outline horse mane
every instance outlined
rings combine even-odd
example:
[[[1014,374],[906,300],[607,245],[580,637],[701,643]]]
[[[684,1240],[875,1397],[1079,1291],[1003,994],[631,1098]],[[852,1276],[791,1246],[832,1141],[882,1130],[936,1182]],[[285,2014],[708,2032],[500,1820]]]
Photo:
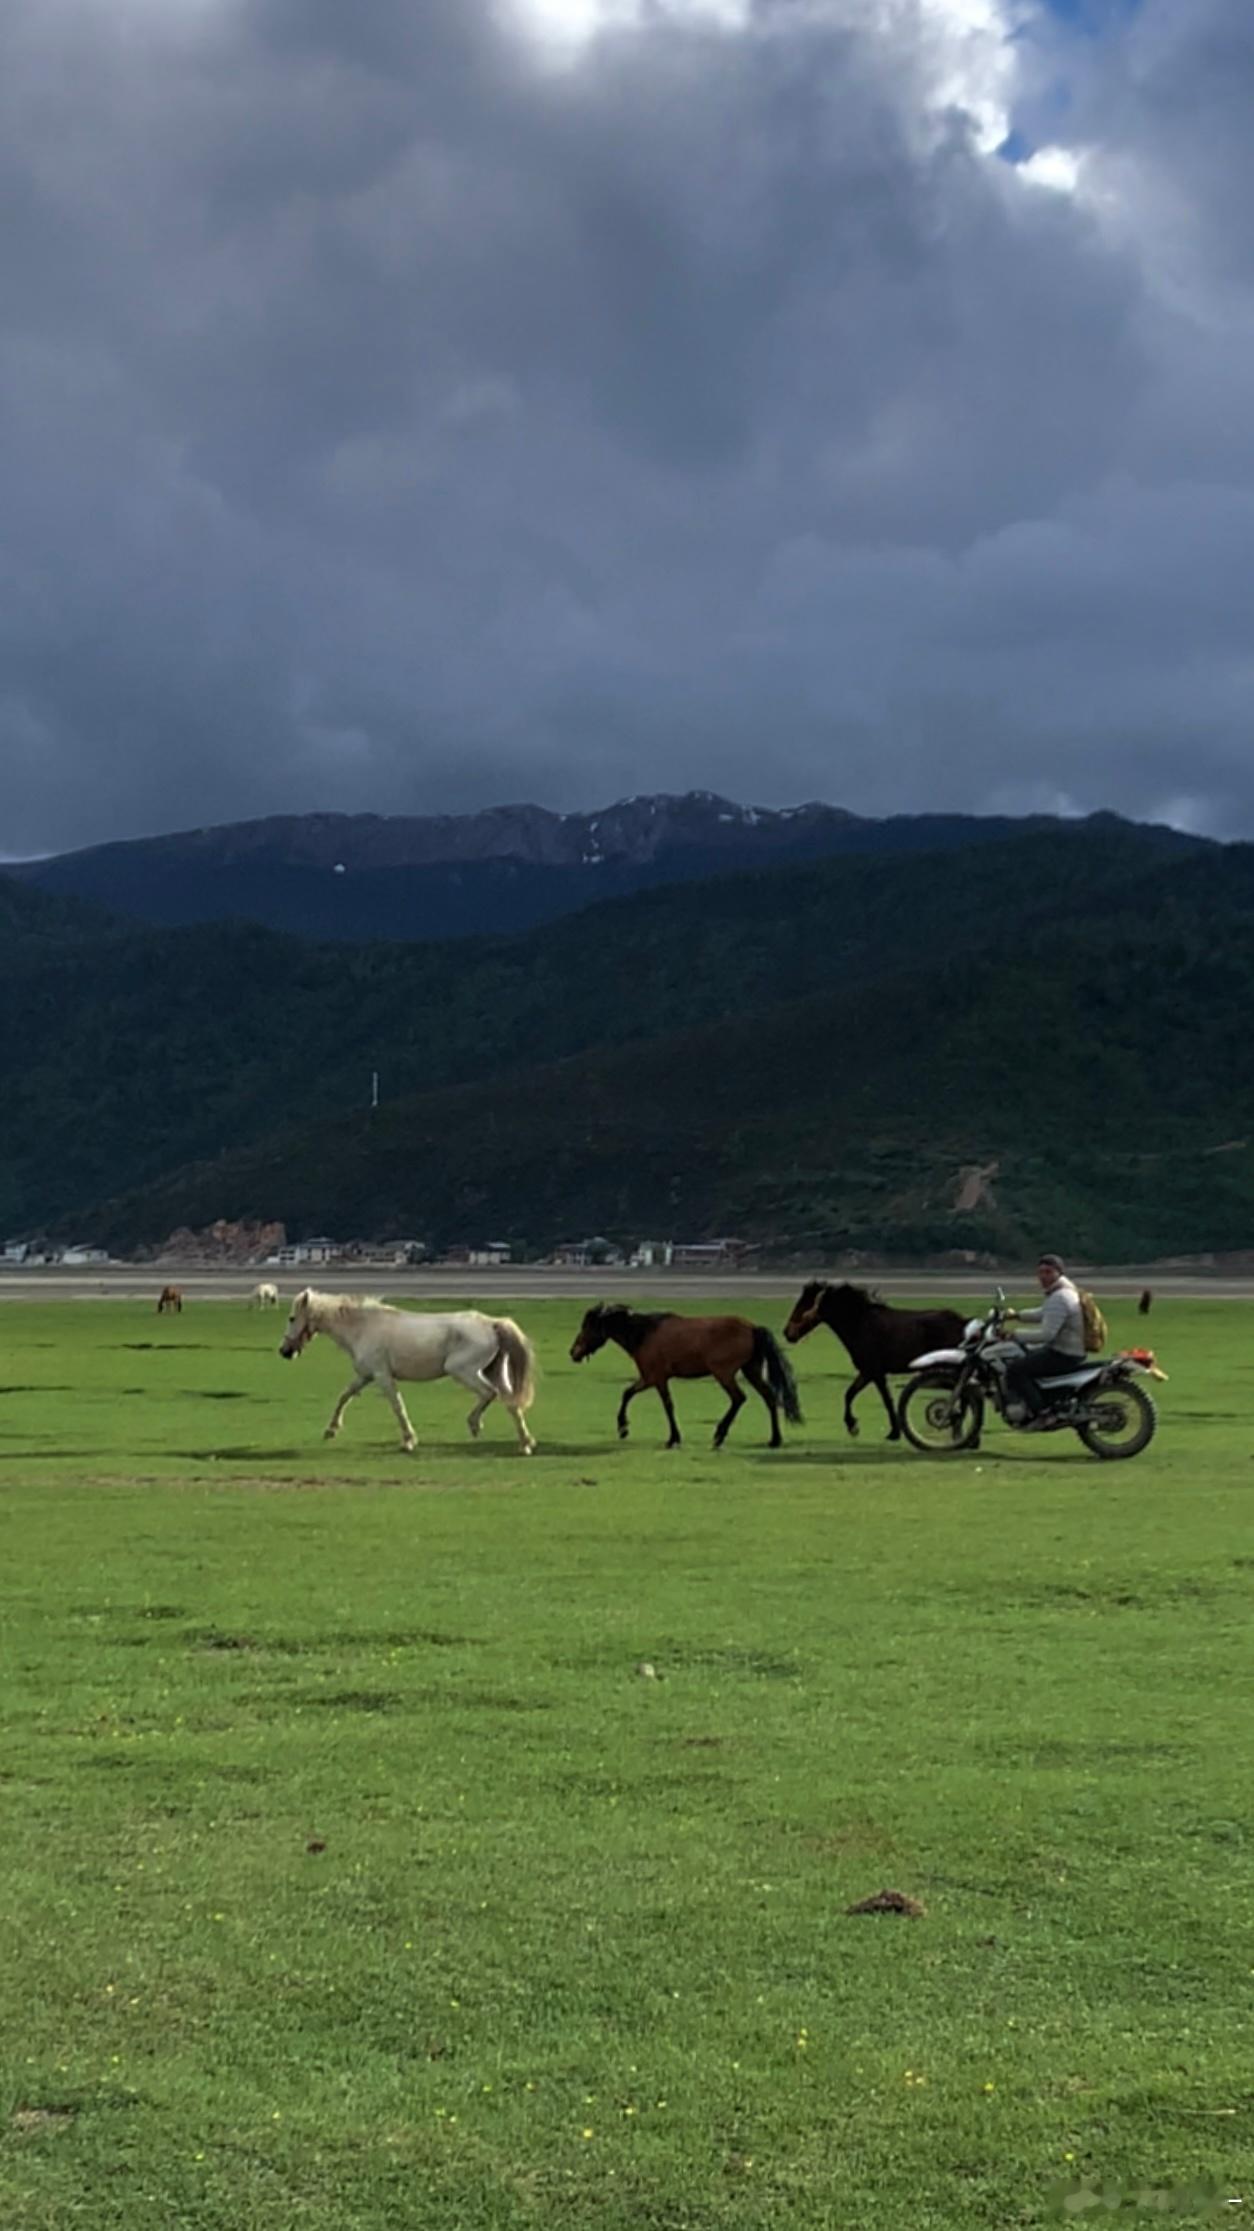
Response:
[[[617,1336],[610,1328],[615,1325],[620,1326],[637,1347],[662,1324],[674,1319],[678,1313],[670,1310],[651,1312],[638,1311],[625,1302],[614,1302],[607,1304],[599,1304],[589,1313],[598,1320],[603,1331],[612,1338]]]
[[[311,1323],[335,1318],[340,1319],[365,1306],[386,1306],[378,1296],[326,1292],[312,1288],[307,1288],[307,1313]]]

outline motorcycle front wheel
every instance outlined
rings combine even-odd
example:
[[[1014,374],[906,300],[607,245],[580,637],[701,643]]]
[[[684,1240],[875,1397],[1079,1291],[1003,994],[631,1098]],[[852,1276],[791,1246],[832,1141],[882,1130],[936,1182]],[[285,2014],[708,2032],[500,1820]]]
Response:
[[[959,1453],[977,1446],[983,1422],[984,1401],[978,1390],[969,1385],[959,1395],[954,1374],[923,1372],[907,1383],[898,1401],[898,1415],[903,1435],[918,1452],[936,1456]]]
[[[1130,1380],[1121,1380],[1100,1392],[1093,1400],[1096,1418],[1076,1428],[1079,1438],[1090,1451],[1101,1458],[1111,1460],[1128,1458],[1142,1452],[1153,1438],[1157,1424],[1156,1404],[1146,1390]]]

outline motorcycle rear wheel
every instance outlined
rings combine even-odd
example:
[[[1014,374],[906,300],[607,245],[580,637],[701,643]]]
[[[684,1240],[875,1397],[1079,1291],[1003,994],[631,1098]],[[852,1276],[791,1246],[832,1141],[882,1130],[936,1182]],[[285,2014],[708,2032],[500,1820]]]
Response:
[[[1092,1453],[1105,1460],[1126,1459],[1141,1453],[1153,1438],[1157,1425],[1157,1408],[1152,1398],[1144,1388],[1129,1380],[1119,1380],[1094,1398],[1095,1407],[1107,1414],[1102,1424],[1087,1423],[1077,1427],[1078,1437]],[[1119,1421],[1115,1422],[1115,1412],[1120,1412]]]
[[[980,1392],[968,1385],[955,1404],[956,1378],[952,1373],[922,1372],[907,1383],[898,1401],[898,1416],[903,1434],[915,1449],[927,1455],[938,1456],[960,1453],[978,1445],[983,1422],[984,1406]]]

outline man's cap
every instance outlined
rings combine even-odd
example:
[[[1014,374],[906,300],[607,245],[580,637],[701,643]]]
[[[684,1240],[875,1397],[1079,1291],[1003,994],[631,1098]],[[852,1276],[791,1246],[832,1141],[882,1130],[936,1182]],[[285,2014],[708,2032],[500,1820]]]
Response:
[[[1045,1266],[1052,1267],[1061,1274],[1065,1274],[1065,1265],[1061,1257],[1054,1253],[1044,1253],[1038,1259],[1038,1267]]]

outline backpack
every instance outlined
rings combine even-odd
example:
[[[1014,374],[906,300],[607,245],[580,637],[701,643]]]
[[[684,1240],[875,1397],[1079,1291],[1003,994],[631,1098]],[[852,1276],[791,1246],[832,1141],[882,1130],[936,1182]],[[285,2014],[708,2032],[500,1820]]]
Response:
[[[1092,1293],[1085,1289],[1077,1289],[1082,1316],[1085,1350],[1086,1354],[1095,1354],[1101,1351],[1107,1343],[1108,1329],[1105,1317]]]

